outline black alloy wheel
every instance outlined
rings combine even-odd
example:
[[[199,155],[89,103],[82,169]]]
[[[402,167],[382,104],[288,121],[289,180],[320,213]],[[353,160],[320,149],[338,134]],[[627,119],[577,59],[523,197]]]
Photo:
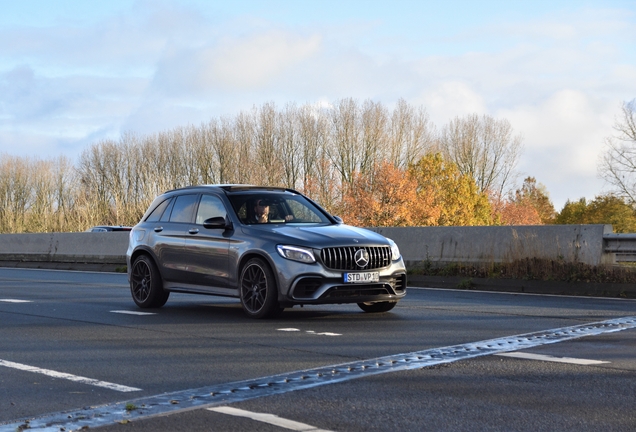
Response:
[[[253,318],[264,318],[273,316],[283,310],[278,305],[278,290],[273,273],[268,265],[261,258],[251,258],[242,269],[239,283],[240,287],[240,297],[244,312],[249,316]]]
[[[160,308],[167,302],[170,292],[163,290],[162,280],[158,270],[152,259],[145,255],[140,255],[134,262],[132,266],[130,285],[132,297],[135,303],[141,308]]]
[[[378,302],[358,303],[358,305],[364,312],[375,313],[387,312],[393,309],[396,305],[398,301],[389,301],[385,302]]]

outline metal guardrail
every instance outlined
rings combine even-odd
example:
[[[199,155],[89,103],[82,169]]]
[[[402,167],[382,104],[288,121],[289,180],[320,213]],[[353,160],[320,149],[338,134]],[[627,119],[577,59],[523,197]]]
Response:
[[[616,262],[636,262],[636,234],[628,233],[630,234],[606,234],[603,236],[604,252],[615,254]]]

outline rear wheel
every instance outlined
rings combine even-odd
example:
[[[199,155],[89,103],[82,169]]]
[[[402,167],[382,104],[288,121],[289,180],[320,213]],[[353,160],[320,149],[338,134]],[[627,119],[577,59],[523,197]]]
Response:
[[[154,261],[149,257],[145,255],[140,255],[134,262],[132,266],[130,284],[131,292],[134,302],[141,308],[160,308],[167,302],[170,292],[163,290],[163,283],[161,277]]]
[[[273,273],[268,265],[261,258],[251,258],[242,269],[239,283],[240,287],[240,297],[244,312],[249,316],[253,318],[263,318],[275,316],[283,311],[278,304],[278,290]]]
[[[387,312],[393,309],[397,305],[397,301],[392,302],[388,301],[386,302],[376,302],[358,303],[358,305],[364,312],[375,313]]]

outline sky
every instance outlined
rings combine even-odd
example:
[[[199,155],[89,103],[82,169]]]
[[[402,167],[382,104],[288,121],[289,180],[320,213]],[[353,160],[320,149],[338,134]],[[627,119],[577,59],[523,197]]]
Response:
[[[117,139],[124,132],[148,134],[222,117],[230,117],[265,103],[328,104],[344,98],[370,99],[392,108],[400,98],[415,106],[423,106],[438,129],[456,117],[479,113],[510,121],[515,133],[522,136],[524,150],[518,164],[520,180],[529,175],[545,186],[557,210],[568,200],[590,199],[609,190],[596,171],[606,138],[615,133],[613,128],[622,103],[636,98],[636,0],[466,1],[285,0],[269,1],[158,0],[146,1],[118,0],[0,0],[0,154],[46,158],[64,155],[76,159],[90,144],[105,139]]]

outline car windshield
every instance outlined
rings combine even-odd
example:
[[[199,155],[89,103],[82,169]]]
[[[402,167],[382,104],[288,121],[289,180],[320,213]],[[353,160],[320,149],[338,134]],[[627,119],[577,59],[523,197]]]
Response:
[[[247,193],[238,193],[229,195],[233,208],[241,222],[245,224],[271,223],[327,225],[332,223],[323,212],[303,196],[287,192],[278,193],[269,191],[251,191]]]

